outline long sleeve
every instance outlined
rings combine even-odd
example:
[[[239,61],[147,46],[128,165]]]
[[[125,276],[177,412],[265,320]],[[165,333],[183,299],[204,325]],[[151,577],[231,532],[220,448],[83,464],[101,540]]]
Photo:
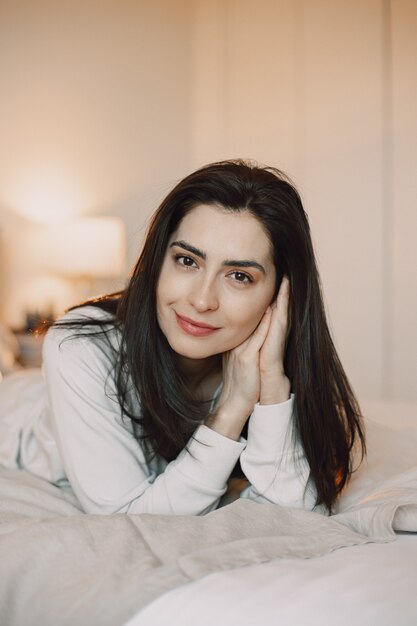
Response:
[[[250,484],[240,495],[259,502],[268,502],[291,507],[313,509],[315,502],[315,494],[309,482],[309,467],[301,443],[293,444],[291,429],[291,420],[294,404],[294,393],[290,399],[283,403],[271,405],[264,405],[256,404],[249,421],[247,444],[240,457],[241,467]]]
[[[234,441],[216,433],[204,425],[198,427],[188,445],[175,460],[167,464],[164,460],[158,459],[147,465],[140,445],[133,435],[129,418],[121,419],[121,412],[109,374],[109,360],[101,347],[90,338],[83,336],[67,338],[74,332],[53,327],[48,333],[44,343],[44,374],[52,425],[66,475],[73,490],[85,511],[90,513],[109,514],[118,512],[172,514],[203,514],[215,508],[227,487],[227,480],[244,447],[244,443]]]

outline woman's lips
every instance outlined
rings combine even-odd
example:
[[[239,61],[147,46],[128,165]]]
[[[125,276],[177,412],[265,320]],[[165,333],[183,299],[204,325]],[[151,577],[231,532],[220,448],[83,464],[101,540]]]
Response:
[[[212,334],[218,330],[219,328],[208,326],[210,325],[199,325],[186,318],[184,318],[176,314],[177,322],[181,329],[190,334],[196,336],[206,336]]]

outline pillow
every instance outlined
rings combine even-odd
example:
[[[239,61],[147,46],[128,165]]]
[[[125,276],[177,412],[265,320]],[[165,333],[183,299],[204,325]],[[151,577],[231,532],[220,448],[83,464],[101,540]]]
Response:
[[[417,405],[388,402],[368,404],[363,407],[365,416],[364,420],[367,448],[367,455],[359,467],[360,455],[356,451],[354,465],[354,471],[348,484],[339,499],[336,512],[342,512],[374,493],[387,489],[412,488],[417,488],[416,478],[417,474]]]

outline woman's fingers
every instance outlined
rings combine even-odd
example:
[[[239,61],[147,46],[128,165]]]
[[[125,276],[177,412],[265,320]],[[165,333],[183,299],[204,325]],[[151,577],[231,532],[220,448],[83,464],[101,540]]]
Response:
[[[243,405],[242,414],[247,416],[260,396],[260,390],[261,376],[270,378],[283,369],[287,328],[289,296],[290,291],[288,278],[284,277],[281,283],[277,298],[273,305],[268,307],[264,313],[257,327],[249,337],[237,347],[223,354],[224,387],[218,406],[231,408]]]
[[[272,308],[272,316],[268,333],[261,350],[261,362],[260,364],[262,371],[274,370],[278,367],[282,367],[285,354],[285,347],[288,329],[290,286],[288,277],[284,276],[282,280],[278,294]]]
[[[260,381],[259,358],[260,350],[268,333],[272,312],[271,307],[268,307],[254,332],[241,344],[223,355],[223,378],[224,382],[223,389],[219,403],[219,407],[228,407],[232,415],[238,406],[245,421],[259,399],[260,389]]]
[[[264,343],[272,333],[274,336],[272,340],[273,344],[277,345],[277,341],[282,334],[286,335],[288,324],[288,315],[290,292],[290,284],[287,276],[283,276],[277,296],[276,300],[266,310],[257,327],[250,337],[235,349],[239,354],[249,349],[251,353],[260,351]]]
[[[249,338],[241,345],[256,353],[259,352],[267,336],[272,316],[272,309],[270,305],[266,310],[257,327]]]

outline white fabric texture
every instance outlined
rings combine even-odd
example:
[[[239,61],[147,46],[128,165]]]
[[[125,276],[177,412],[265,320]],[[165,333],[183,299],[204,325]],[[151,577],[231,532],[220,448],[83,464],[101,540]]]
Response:
[[[120,626],[151,601],[167,591],[191,581],[197,581],[210,574],[281,559],[286,559],[286,571],[292,574],[303,567],[303,560],[326,555],[341,548],[343,552],[368,543],[384,543],[395,541],[395,529],[401,529],[398,519],[400,510],[409,510],[409,523],[417,530],[417,467],[405,486],[400,479],[392,490],[374,493],[343,513],[329,517],[313,512],[268,504],[257,504],[244,498],[204,516],[142,515],[115,515],[109,516],[82,514],[72,496],[27,472],[15,470],[0,470],[0,623],[10,626],[91,626]],[[160,613],[160,621],[147,620],[146,611],[136,624],[183,624],[181,612],[177,610]],[[195,623],[200,623],[201,612],[207,611],[206,597],[196,594],[192,584],[190,588],[195,609]],[[239,624],[257,623],[257,611],[249,613],[243,595]],[[262,602],[262,587],[254,576],[249,594]],[[279,587],[272,605],[274,620],[271,624],[279,623]],[[295,577],[292,602],[298,602],[304,591]],[[409,602],[417,603],[414,590]],[[215,606],[215,596],[209,600]],[[406,625],[396,619],[395,624]],[[344,592],[353,593],[351,587]]]
[[[294,397],[280,404],[266,406],[256,405],[249,421],[248,440],[235,441],[221,435],[204,425],[199,426],[185,449],[170,463],[159,457],[147,465],[143,451],[133,435],[130,419],[122,419],[112,378],[108,346],[103,339],[84,336],[82,329],[75,338],[73,329],[51,328],[46,336],[43,354],[43,374],[32,372],[6,377],[0,385],[0,466],[24,469],[55,484],[65,487],[69,484],[85,512],[98,514],[127,513],[148,513],[186,515],[204,514],[216,508],[227,488],[227,480],[239,457],[250,487],[241,495],[245,498],[300,508],[314,508],[315,492],[308,484],[309,468],[300,445],[293,446],[291,440],[291,421]],[[82,316],[106,319],[107,313],[93,306],[69,312],[64,318],[75,320]],[[114,330],[106,335],[117,349],[119,334]]]
[[[417,535],[400,534],[395,542],[359,545],[334,551],[322,557],[300,560],[285,558],[225,571],[217,572],[169,591],[139,611],[125,626],[212,626],[216,624],[224,626],[326,626],[415,626],[417,622]]]
[[[389,403],[363,403],[366,427],[368,452],[366,460],[354,474],[338,502],[338,514],[332,517],[362,533],[368,527],[371,516],[379,528],[377,535],[383,534],[377,521],[381,511],[401,502],[410,504],[397,507],[392,525],[399,534],[392,543],[358,545],[334,551],[320,558],[301,560],[286,557],[227,571],[219,571],[166,593],[137,613],[125,626],[164,626],[167,622],[174,626],[208,626],[221,619],[222,624],[248,626],[258,623],[267,626],[286,624],[293,626],[351,626],[415,626],[417,618],[417,404]],[[386,425],[376,423],[380,417]]]
[[[417,534],[417,429],[397,431],[366,420],[368,455],[339,500],[337,514],[330,517],[293,507],[256,503],[245,498],[205,515],[83,515],[83,508],[68,486],[48,407],[45,382],[38,371],[8,379],[0,385],[0,456],[7,466],[17,468],[23,462],[58,483],[60,488],[27,472],[15,469],[0,469],[0,623],[10,626],[63,626],[99,624],[103,626],[182,626],[213,623],[272,626],[276,624],[359,626],[414,626],[417,618]],[[260,465],[256,451],[257,437],[264,441],[261,426],[268,429],[268,417],[275,408],[267,407],[258,431],[257,412],[252,415],[246,448],[249,464]],[[257,502],[267,497],[281,497],[280,487],[262,472],[262,479],[247,490]],[[274,468],[291,467],[298,453],[287,449],[288,429],[281,420],[274,433],[285,432],[281,458]],[[265,454],[268,473],[268,452],[275,444],[265,443]],[[397,542],[394,531],[408,531]],[[392,423],[401,418],[392,409]]]

